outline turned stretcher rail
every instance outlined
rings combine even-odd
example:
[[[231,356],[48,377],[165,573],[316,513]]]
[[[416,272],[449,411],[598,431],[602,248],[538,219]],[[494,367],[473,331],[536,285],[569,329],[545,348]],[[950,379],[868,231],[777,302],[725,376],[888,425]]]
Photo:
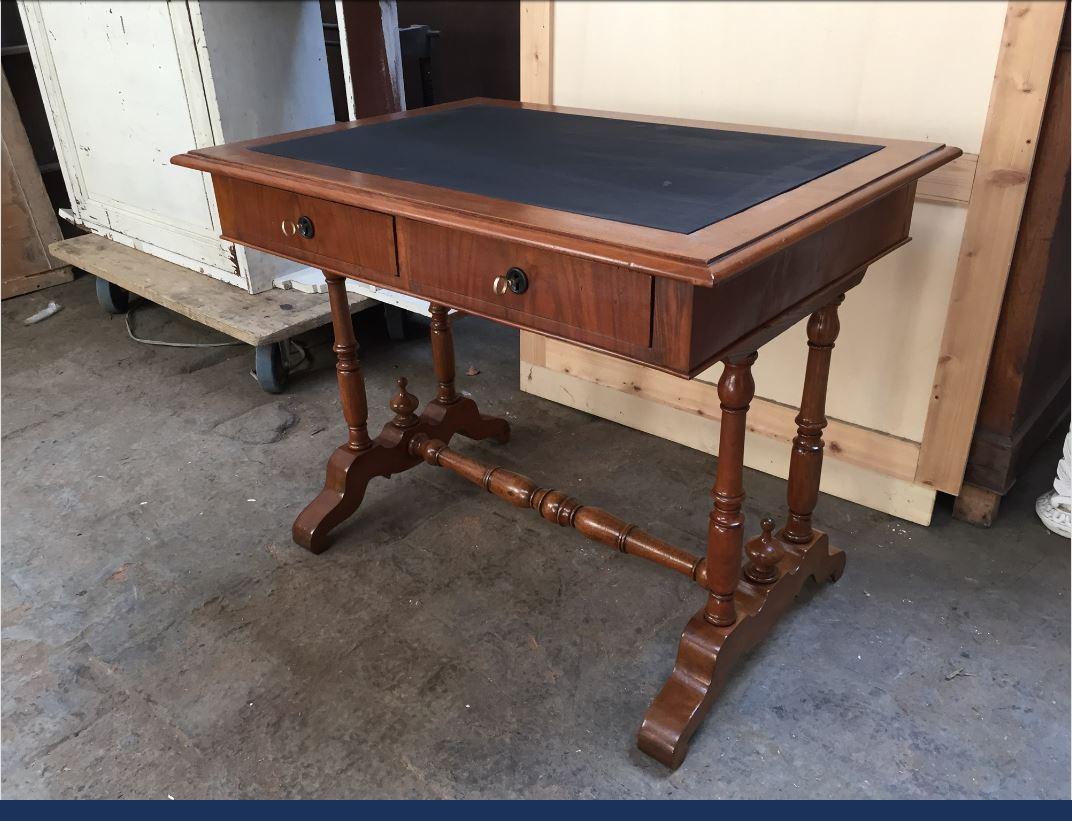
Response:
[[[704,587],[707,582],[705,559],[661,540],[600,508],[584,505],[561,491],[540,487],[528,477],[500,467],[490,466],[451,450],[446,443],[419,433],[410,442],[410,452],[430,464],[446,468],[517,507],[535,510],[545,519],[564,527],[572,527],[590,540],[600,542],[627,554],[639,557],[688,576]]]

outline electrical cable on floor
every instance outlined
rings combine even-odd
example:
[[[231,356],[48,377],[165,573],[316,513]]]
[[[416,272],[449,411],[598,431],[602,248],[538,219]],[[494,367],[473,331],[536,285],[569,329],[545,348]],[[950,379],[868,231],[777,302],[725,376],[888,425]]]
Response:
[[[185,348],[209,348],[237,346],[247,344],[239,341],[218,342],[214,343],[206,342],[181,342],[149,339],[137,336],[134,331],[132,318],[137,306],[132,306],[125,312],[125,325],[127,333],[131,340],[143,344],[166,347]],[[287,372],[291,373],[301,365],[312,360],[306,347],[292,339],[281,340],[281,345]],[[251,370],[250,374],[256,381],[257,377],[255,370]],[[300,357],[292,359],[295,349]]]
[[[125,314],[125,324],[128,335],[133,341],[144,344],[158,346],[184,348],[204,348],[234,346],[246,344],[239,341],[235,341],[211,343],[206,342],[200,343],[193,343],[155,340],[137,336],[134,332],[132,319],[135,309],[132,305]]]

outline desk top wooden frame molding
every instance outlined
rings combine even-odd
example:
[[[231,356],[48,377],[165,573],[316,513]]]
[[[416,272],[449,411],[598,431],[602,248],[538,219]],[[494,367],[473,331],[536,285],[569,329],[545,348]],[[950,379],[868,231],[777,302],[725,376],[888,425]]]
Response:
[[[921,522],[929,521],[930,502],[924,502],[925,488],[957,494],[960,490],[997,320],[1029,180],[1066,2],[1009,2],[980,153],[965,154],[919,179],[915,191],[918,200],[967,207],[967,220],[953,284],[922,441],[915,442],[833,420],[832,425],[860,433],[850,440],[863,447],[834,452],[833,459],[869,469],[838,476],[833,492],[868,504],[879,499],[886,510]],[[574,397],[584,382],[606,386],[665,407],[667,412],[643,410],[647,428],[665,437],[676,429],[678,441],[694,441],[708,430],[705,418],[690,423],[673,409],[706,416],[697,409],[702,399],[714,394],[714,385],[693,383],[675,390],[641,368],[624,364],[608,371],[599,364],[599,354],[572,354],[568,347],[522,334],[522,382],[542,396],[562,395],[567,388]],[[521,45],[522,100],[551,104],[553,97],[554,1],[522,0]],[[752,406],[768,424],[760,424],[755,433],[781,441],[794,434],[784,405],[757,398]],[[608,400],[593,392],[581,404],[596,414]],[[862,492],[860,481],[866,475],[872,487]],[[631,417],[625,413],[620,420],[629,424]]]
[[[645,559],[689,578],[706,596],[683,633],[673,671],[642,721],[637,741],[642,750],[671,768],[682,763],[692,737],[736,662],[769,632],[808,579],[837,580],[846,560],[812,524],[822,467],[827,382],[844,293],[861,282],[869,264],[907,242],[917,179],[960,156],[959,149],[932,143],[879,140],[690,122],[697,129],[824,138],[867,145],[827,172],[686,234],[334,167],[321,148],[303,161],[256,149],[298,136],[286,135],[198,150],[172,158],[175,164],[211,173],[225,239],[325,269],[332,309],[339,390],[348,437],[329,458],[324,488],[293,522],[294,541],[317,554],[329,546],[330,532],[357,510],[373,477],[388,477],[422,463],[445,468],[504,500],[628,555]],[[472,313],[688,380],[718,361],[725,366],[718,385],[719,457],[711,496],[706,555],[695,556],[619,518],[517,474],[463,455],[450,445],[454,435],[507,442],[511,432],[505,420],[481,415],[474,400],[456,393],[454,350],[448,308]],[[765,180],[793,159],[749,146],[818,144],[621,125],[620,120],[678,124],[682,121],[477,99],[300,132],[336,140],[369,137],[356,130],[407,119],[404,129],[420,131],[424,150],[444,133],[438,111],[476,124],[504,109],[545,111],[589,115],[582,120],[524,113],[527,123],[559,123],[585,159],[609,149],[606,135],[628,132],[631,147],[642,137],[640,157],[661,157],[659,176],[641,175],[634,184],[638,196],[656,198],[669,179],[698,173],[693,159],[674,166],[677,147],[704,139],[704,157],[731,150],[736,180],[744,150],[763,158],[755,176]],[[422,411],[403,377],[389,406],[394,416],[375,438],[369,433],[367,398],[345,291],[345,278],[384,285],[431,301],[431,356],[439,388]],[[756,389],[751,368],[764,344],[807,317],[808,350],[803,392],[790,445],[787,510],[764,518],[761,533],[746,541],[743,508],[746,417]],[[450,146],[461,155],[489,161],[471,127]],[[701,199],[700,217],[710,218],[713,199]],[[712,149],[710,140],[733,141],[729,149]],[[726,193],[725,177],[718,177],[716,196]],[[503,163],[518,163],[516,147]]]

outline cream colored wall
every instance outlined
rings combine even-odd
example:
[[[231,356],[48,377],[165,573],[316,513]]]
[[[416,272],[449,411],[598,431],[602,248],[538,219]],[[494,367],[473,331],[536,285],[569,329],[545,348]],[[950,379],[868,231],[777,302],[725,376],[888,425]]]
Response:
[[[554,3],[553,102],[561,105],[949,143],[975,154],[979,148],[1006,7],[998,2],[875,2],[871,3],[693,2],[569,2]],[[912,229],[914,242],[872,267],[864,283],[848,295],[830,388],[829,411],[832,416],[909,439],[920,441],[965,215],[963,207],[918,202]],[[802,326],[764,348],[756,370],[758,394],[790,405],[799,401],[804,351]]]

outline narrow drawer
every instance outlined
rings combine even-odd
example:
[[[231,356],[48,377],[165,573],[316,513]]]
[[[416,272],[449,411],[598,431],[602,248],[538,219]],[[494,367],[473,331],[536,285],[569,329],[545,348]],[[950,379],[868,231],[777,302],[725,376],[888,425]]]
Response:
[[[650,348],[653,292],[651,276],[616,266],[401,218],[397,222],[401,274],[415,292],[494,318],[586,342],[614,340],[632,348]],[[519,293],[503,285],[511,268],[523,272],[524,289]]]
[[[394,237],[394,218],[386,214],[306,196],[246,181],[216,176],[213,180],[223,232],[229,238],[241,244],[247,244],[270,250],[316,265],[319,259],[341,261],[347,267],[354,266],[393,276],[398,275]]]

